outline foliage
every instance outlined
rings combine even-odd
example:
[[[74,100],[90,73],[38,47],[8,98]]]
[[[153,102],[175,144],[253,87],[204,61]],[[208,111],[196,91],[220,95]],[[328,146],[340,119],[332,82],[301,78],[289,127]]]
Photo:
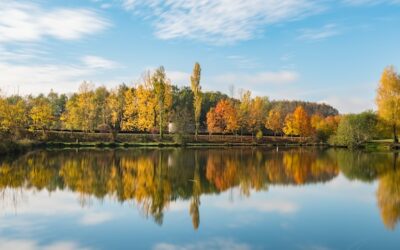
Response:
[[[268,129],[269,129],[274,132],[274,135],[281,132],[283,127],[283,122],[284,124],[283,118],[281,113],[278,109],[274,108],[269,111],[268,116],[265,123],[265,127]]]
[[[367,111],[360,114],[351,114],[342,116],[340,120],[336,134],[329,139],[331,144],[346,146],[352,148],[360,146],[363,143],[373,138],[375,133],[378,120],[377,115],[371,111]]]
[[[238,121],[236,110],[233,105],[231,101],[227,100],[221,100],[214,109],[212,108],[207,115],[207,122],[209,133],[221,132],[224,133],[228,132],[233,133],[237,131],[239,126]]]
[[[386,67],[381,77],[379,86],[377,90],[376,102],[378,107],[378,113],[381,118],[385,121],[392,127],[394,142],[398,142],[397,132],[397,128],[400,123],[400,77],[395,70],[393,66]]]

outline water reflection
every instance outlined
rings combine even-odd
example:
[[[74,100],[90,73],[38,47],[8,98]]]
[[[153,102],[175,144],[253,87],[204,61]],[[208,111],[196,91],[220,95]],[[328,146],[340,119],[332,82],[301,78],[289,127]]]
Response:
[[[0,163],[0,192],[4,202],[12,202],[17,210],[19,197],[23,197],[24,190],[46,190],[50,192],[57,190],[70,190],[79,194],[80,206],[89,206],[91,199],[113,198],[122,203],[134,203],[144,216],[153,218],[155,222],[162,225],[164,214],[170,203],[179,200],[189,200],[188,212],[192,219],[193,228],[197,230],[200,225],[200,216],[201,196],[205,194],[217,194],[236,187],[243,196],[249,196],[252,191],[268,190],[270,186],[302,185],[327,182],[338,176],[340,170],[348,179],[368,182],[379,181],[376,197],[383,222],[387,228],[394,229],[400,217],[400,172],[397,154],[353,152],[342,150],[292,149],[277,152],[263,149],[164,149],[160,150],[148,149],[122,150],[78,150],[42,151],[33,152],[16,159],[3,159]]]

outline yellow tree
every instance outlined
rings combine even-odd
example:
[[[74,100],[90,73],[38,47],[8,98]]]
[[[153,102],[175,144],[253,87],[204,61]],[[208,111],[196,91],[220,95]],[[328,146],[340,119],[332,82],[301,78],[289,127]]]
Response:
[[[137,119],[132,119],[132,123],[136,129],[143,131],[150,131],[155,125],[156,109],[157,101],[153,92],[151,88],[148,84],[144,84],[138,86],[136,90],[137,115]],[[133,102],[127,105],[135,105]]]
[[[264,126],[265,122],[266,105],[267,103],[265,98],[259,97],[255,97],[251,102],[249,115],[248,130],[252,132],[253,136],[257,130],[261,129],[262,126]]]
[[[126,89],[127,89],[125,85],[120,85],[119,88],[111,92],[106,99],[106,111],[107,117],[106,121],[110,131],[112,139],[112,142],[116,140],[117,135],[121,129],[121,125],[123,117],[123,114],[125,102],[125,94],[124,96]]]
[[[393,66],[388,66],[390,67],[385,68],[382,74],[377,92],[376,101],[378,108],[378,113],[380,117],[392,126],[394,143],[398,143],[397,128],[400,122],[400,77],[397,73]]]
[[[53,109],[50,102],[47,100],[43,98],[38,98],[35,102],[34,100],[33,106],[29,112],[29,116],[31,120],[31,129],[33,129],[42,130],[44,135],[45,135],[47,129],[49,129],[52,124],[53,120],[54,120]]]
[[[294,117],[295,116],[291,113],[290,113],[286,115],[284,124],[285,124],[283,128],[283,132],[287,135],[299,135],[299,133],[298,129],[295,124]]]
[[[6,134],[8,134],[16,138],[20,136],[20,131],[26,127],[27,121],[26,104],[24,100],[20,99],[16,100],[15,102],[11,102],[5,99],[0,98],[0,131]]]
[[[273,131],[275,136],[277,136],[275,135],[281,131],[282,131],[283,123],[283,119],[281,113],[278,109],[274,109],[270,110],[267,118],[265,123],[265,127]]]
[[[127,130],[131,130],[136,129],[136,120],[138,119],[137,114],[138,116],[138,104],[136,94],[136,90],[133,88],[131,88],[126,90],[124,94],[125,98],[125,104],[123,108],[123,116],[122,129]]]
[[[302,137],[309,136],[311,133],[311,127],[310,118],[305,110],[302,106],[298,106],[295,110],[293,114],[294,122],[294,126],[298,133],[297,134]]]
[[[200,124],[201,107],[202,103],[202,96],[200,83],[201,73],[201,69],[200,64],[196,62],[193,71],[191,78],[191,89],[194,95],[193,106],[194,106],[195,130],[195,137],[197,141],[198,132]]]
[[[251,92],[247,90],[248,91],[242,91],[242,93],[240,95],[240,104],[238,110],[238,120],[241,133],[242,134],[243,133],[243,129],[247,129],[247,127],[249,123],[249,117],[251,105]]]

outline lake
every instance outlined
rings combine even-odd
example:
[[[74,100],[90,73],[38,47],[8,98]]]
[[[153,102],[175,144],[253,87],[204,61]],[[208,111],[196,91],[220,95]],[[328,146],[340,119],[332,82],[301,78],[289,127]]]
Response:
[[[152,249],[156,250],[215,249],[309,249],[314,250],[337,249],[400,249],[400,231],[397,224],[400,217],[400,160],[394,152],[368,152],[333,149],[293,148],[266,149],[260,148],[166,149],[128,149],[106,150],[84,149],[34,151],[25,155],[0,159],[0,249]]]

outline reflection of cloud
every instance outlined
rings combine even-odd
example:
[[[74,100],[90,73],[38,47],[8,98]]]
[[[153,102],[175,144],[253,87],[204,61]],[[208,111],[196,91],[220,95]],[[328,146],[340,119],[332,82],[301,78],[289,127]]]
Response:
[[[303,250],[327,250],[331,249],[325,246],[315,244],[311,244],[309,245],[302,245],[298,247],[298,249]]]
[[[40,245],[36,242],[32,240],[16,239],[8,239],[0,238],[0,249],[8,249],[29,250],[40,250],[38,249],[47,250],[79,250],[88,249],[90,248],[85,248],[74,242],[68,241],[63,241],[52,243],[48,245]]]
[[[103,223],[107,221],[109,221],[114,217],[113,214],[105,212],[95,212],[93,213],[88,213],[83,216],[80,222],[81,224],[86,225],[95,225]]]
[[[180,245],[176,244],[164,243],[159,243],[154,246],[153,250],[210,250],[214,249],[239,250],[247,250],[252,248],[248,245],[244,243],[239,243],[234,241],[230,239],[212,239],[203,242],[191,243]]]
[[[190,205],[188,201],[181,201],[177,200],[179,201],[172,202],[169,204],[168,209],[170,211],[175,212],[180,211],[184,211],[188,210]]]
[[[294,203],[289,201],[279,200],[248,200],[240,203],[236,203],[225,201],[217,203],[216,206],[220,208],[234,210],[255,210],[261,212],[274,212],[282,214],[288,214],[297,212],[298,206]]]

